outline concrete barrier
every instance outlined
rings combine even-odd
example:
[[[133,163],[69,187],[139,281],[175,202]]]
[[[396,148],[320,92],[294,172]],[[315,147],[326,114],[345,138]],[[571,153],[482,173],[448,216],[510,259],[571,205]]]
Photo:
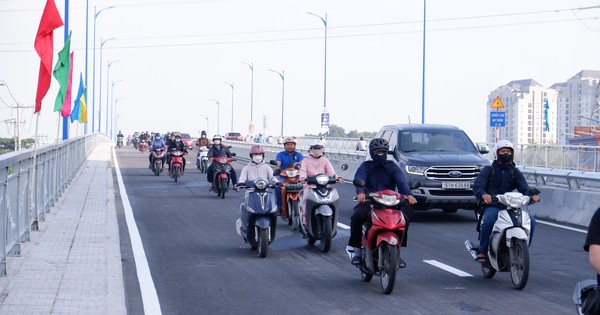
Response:
[[[532,181],[530,185],[535,186],[542,192],[541,197],[541,202],[529,207],[529,211],[537,218],[575,225],[582,227],[587,227],[593,214],[600,206],[600,192],[593,191],[575,190],[537,185]],[[348,155],[334,150],[328,154],[326,149],[326,155],[331,162],[338,176],[342,176],[345,180],[352,181],[355,173],[358,167],[364,158],[359,155],[353,154]],[[232,150],[238,156],[249,160],[249,148],[252,144],[227,143],[233,145]],[[277,153],[283,150],[282,145],[265,145],[266,155],[267,162],[275,157]],[[304,155],[308,154],[307,150],[302,149],[298,150]],[[346,170],[342,170],[343,163],[349,166]]]

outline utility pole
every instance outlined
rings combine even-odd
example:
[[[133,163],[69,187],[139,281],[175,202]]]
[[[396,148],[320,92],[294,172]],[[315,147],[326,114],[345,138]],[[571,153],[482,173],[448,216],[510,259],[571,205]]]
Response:
[[[12,109],[16,109],[16,118],[8,119],[3,121],[8,124],[12,123],[14,128],[15,147],[15,151],[19,151],[21,148],[20,126],[26,122],[21,120],[20,115],[20,110],[26,108],[34,108],[34,106],[25,106],[21,105],[17,102],[9,88],[8,84],[4,81],[0,81],[0,86],[5,86],[16,105],[8,105]]]

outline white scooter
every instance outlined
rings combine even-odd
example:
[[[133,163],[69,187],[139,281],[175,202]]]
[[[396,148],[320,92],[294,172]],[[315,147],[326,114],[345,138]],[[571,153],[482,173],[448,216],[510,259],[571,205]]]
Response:
[[[499,211],[497,221],[495,222],[489,242],[489,246],[486,261],[481,264],[483,276],[488,279],[493,277],[497,271],[502,272],[510,271],[512,283],[514,288],[520,290],[526,286],[528,280],[530,259],[528,250],[531,227],[531,219],[528,213],[521,208],[530,203],[530,197],[517,192],[509,192],[501,195],[497,195],[494,199],[507,206],[506,209]],[[474,259],[475,259],[479,252],[479,247],[474,244],[469,240],[465,240],[465,246]],[[531,194],[535,195],[539,194],[539,190],[533,189]]]
[[[201,146],[198,151],[196,164],[197,168],[198,169],[199,169],[201,173],[206,173],[208,165],[208,153],[209,149],[205,146]]]

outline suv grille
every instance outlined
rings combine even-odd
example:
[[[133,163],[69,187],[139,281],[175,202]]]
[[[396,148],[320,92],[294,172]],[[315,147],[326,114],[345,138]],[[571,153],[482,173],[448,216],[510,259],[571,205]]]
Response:
[[[479,175],[480,171],[477,167],[473,166],[432,166],[425,171],[425,177],[430,180],[445,181],[472,181]]]

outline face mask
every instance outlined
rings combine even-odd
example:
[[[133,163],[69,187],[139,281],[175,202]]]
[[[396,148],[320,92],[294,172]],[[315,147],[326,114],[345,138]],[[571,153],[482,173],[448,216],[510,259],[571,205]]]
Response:
[[[263,156],[261,155],[253,155],[252,157],[252,161],[257,164],[261,163],[263,160]]]
[[[504,163],[510,162],[511,160],[511,154],[507,153],[503,154],[500,154],[499,157],[500,161]]]
[[[180,142],[182,140],[180,139],[175,139],[176,142]]]
[[[219,140],[214,140],[214,144],[217,145],[219,145],[221,141]]]
[[[376,152],[378,153],[372,152],[371,156],[372,156],[373,161],[377,163],[381,163],[385,162],[387,158],[387,154],[384,152]],[[378,154],[381,153],[383,154]]]
[[[156,140],[160,140],[160,136],[156,136],[155,138]]]
[[[206,138],[206,136],[204,135],[200,136],[203,138]]]
[[[319,157],[323,154],[323,150],[321,149],[313,149],[312,151],[312,155],[315,157]]]

